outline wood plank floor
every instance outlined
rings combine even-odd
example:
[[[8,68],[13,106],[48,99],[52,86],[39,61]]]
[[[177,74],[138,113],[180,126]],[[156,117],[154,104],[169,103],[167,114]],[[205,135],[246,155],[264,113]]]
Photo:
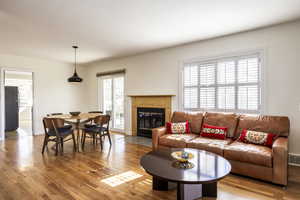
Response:
[[[8,200],[13,199],[22,200],[47,199],[63,200],[67,199],[74,200],[100,199],[121,200],[131,200],[135,199],[152,200],[164,199],[169,200],[176,199],[176,191],[161,192],[157,191],[152,191],[151,184],[151,176],[144,172],[139,164],[139,160],[142,155],[151,150],[151,148],[136,144],[131,144],[125,141],[124,136],[120,135],[114,134],[113,141],[113,145],[110,150],[107,139],[102,153],[99,147],[94,147],[91,142],[87,141],[85,152],[73,153],[71,141],[65,144],[65,152],[63,156],[54,156],[54,152],[51,149],[42,156],[41,151],[43,136],[25,136],[17,138],[9,138],[4,142],[0,142],[0,199]],[[218,183],[218,200],[269,200],[273,199],[280,200],[300,200],[300,169],[296,167],[290,167],[290,177],[289,186],[285,189],[275,185],[248,178],[235,175],[230,175]]]

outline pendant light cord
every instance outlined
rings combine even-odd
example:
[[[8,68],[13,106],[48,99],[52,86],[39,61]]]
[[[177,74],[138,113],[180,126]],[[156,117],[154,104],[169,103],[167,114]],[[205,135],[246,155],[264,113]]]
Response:
[[[75,54],[74,60],[75,66],[75,73],[77,73],[76,69],[77,67],[77,62],[76,64],[77,58],[77,50],[78,46],[71,46],[74,48]]]
[[[75,46],[74,50],[75,48],[75,73],[77,73],[76,66],[76,60],[77,52],[77,48]]]

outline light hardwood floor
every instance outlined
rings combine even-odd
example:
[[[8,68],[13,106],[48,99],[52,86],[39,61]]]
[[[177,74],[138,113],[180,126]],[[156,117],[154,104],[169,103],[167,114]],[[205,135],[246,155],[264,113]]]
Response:
[[[139,160],[142,155],[151,150],[151,148],[141,145],[126,142],[124,136],[115,134],[113,136],[113,147],[110,149],[106,138],[103,152],[100,152],[99,146],[93,147],[92,143],[87,140],[85,152],[73,153],[71,140],[65,144],[65,152],[63,156],[54,156],[54,152],[51,149],[42,156],[41,151],[43,136],[12,138],[0,143],[0,199],[10,200],[11,199],[31,200],[38,199],[54,199],[63,200],[68,199],[72,200],[91,199],[131,200],[135,199],[150,200],[166,199],[167,200],[176,199],[176,191],[162,192],[156,191],[152,191],[151,184],[151,176],[144,172],[139,164]],[[300,200],[300,169],[296,167],[290,167],[290,179],[287,189],[268,183],[235,175],[230,175],[218,183],[218,200],[268,200],[272,199],[281,200]],[[111,177],[115,179],[107,179]]]

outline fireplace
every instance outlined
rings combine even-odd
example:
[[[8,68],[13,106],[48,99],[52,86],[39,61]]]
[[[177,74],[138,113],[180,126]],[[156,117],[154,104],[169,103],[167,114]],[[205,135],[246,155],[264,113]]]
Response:
[[[172,97],[175,96],[170,94],[167,94],[163,95],[128,95],[131,99],[131,135],[136,136],[138,135],[138,109],[142,108],[147,110],[145,111],[140,111],[143,112],[148,112],[148,109],[150,109],[154,108],[156,111],[163,112],[164,116],[164,120],[162,116],[162,120],[161,124],[164,125],[166,121],[167,122],[171,120],[172,102]],[[147,131],[146,131],[143,126],[143,130],[139,129],[139,135],[145,135],[145,131],[149,133],[146,133],[148,137],[151,137],[151,131]],[[147,128],[149,129],[151,130],[151,128]],[[158,126],[158,124],[155,125]]]
[[[164,126],[165,124],[165,109],[163,108],[152,108],[138,107],[137,110],[137,135],[140,136],[152,138],[152,129],[157,127]]]

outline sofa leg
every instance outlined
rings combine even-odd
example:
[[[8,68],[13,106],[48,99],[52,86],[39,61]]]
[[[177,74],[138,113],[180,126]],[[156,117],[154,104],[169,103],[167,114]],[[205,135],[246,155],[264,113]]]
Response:
[[[284,190],[287,190],[287,186],[282,186],[283,191]]]

